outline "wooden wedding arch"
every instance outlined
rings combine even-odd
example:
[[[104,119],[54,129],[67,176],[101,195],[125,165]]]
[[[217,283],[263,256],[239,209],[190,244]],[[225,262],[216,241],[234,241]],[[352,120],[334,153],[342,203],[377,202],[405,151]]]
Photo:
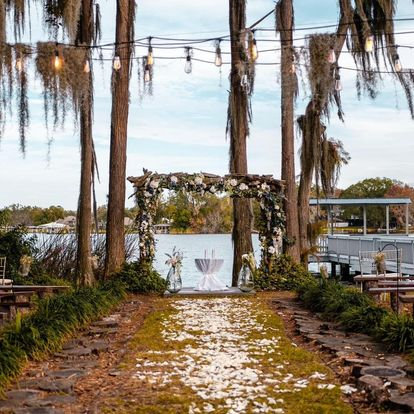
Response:
[[[274,179],[272,175],[232,174],[222,176],[206,173],[189,174],[180,172],[176,173],[160,174],[144,170],[144,175],[137,177],[127,177],[133,185],[135,190],[134,194],[138,208],[138,214],[136,219],[140,242],[140,260],[152,263],[155,253],[154,220],[159,197],[164,190],[181,191],[191,193],[206,194],[227,193],[230,197],[247,198],[255,198],[260,202],[261,219],[257,226],[261,248],[261,265],[264,270],[268,269],[273,257],[280,253],[285,226],[285,215],[283,211],[284,182]]]

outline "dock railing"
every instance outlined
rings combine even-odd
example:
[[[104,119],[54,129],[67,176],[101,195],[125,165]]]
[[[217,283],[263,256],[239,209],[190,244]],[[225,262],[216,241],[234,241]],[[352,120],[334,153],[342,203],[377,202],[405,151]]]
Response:
[[[327,255],[332,259],[330,260],[340,263],[359,261],[360,252],[367,251],[377,251],[381,250],[385,247],[385,251],[390,250],[398,249],[401,251],[402,261],[402,271],[410,274],[414,274],[414,238],[406,237],[385,236],[381,237],[359,236],[328,235],[327,238]],[[393,243],[396,247],[385,246]]]

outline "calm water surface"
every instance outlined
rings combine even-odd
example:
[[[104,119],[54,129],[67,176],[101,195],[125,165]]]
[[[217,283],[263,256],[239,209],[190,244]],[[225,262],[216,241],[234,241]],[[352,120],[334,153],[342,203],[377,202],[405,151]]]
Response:
[[[194,259],[199,258],[204,258],[205,249],[208,253],[208,257],[211,257],[211,251],[215,249],[215,258],[224,260],[224,263],[220,271],[217,275],[219,279],[228,285],[231,285],[231,276],[233,260],[233,248],[230,234],[202,234],[198,235],[156,235],[157,244],[156,249],[155,267],[164,278],[168,272],[168,265],[164,265],[167,258],[166,253],[171,253],[174,247],[182,251],[184,255],[182,271],[183,286],[196,286],[197,282],[202,275],[195,267]],[[257,233],[252,235],[254,249],[257,261],[260,257],[260,250],[258,237]]]
[[[170,268],[164,263],[167,259],[166,253],[171,253],[174,247],[183,252],[184,257],[183,262],[182,273],[183,285],[187,287],[191,287],[195,286],[202,275],[196,268],[194,259],[199,258],[204,258],[205,250],[207,250],[207,257],[211,257],[211,253],[214,249],[216,259],[223,259],[224,263],[217,276],[227,285],[231,285],[231,276],[233,260],[233,248],[230,234],[199,234],[195,235],[156,235],[156,253],[154,265],[157,271],[165,278]],[[257,263],[260,261],[260,247],[257,233],[252,235],[254,251]],[[37,239],[39,247],[52,236],[45,234],[38,234]],[[317,268],[316,264],[311,264],[310,269],[316,272]],[[73,239],[74,235],[67,235],[67,241]],[[134,255],[134,259],[138,258],[138,250]]]

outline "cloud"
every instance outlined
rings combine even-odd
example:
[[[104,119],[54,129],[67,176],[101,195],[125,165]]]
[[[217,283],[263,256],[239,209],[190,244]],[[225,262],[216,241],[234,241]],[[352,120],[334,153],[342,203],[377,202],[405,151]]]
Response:
[[[227,111],[229,66],[224,64],[220,71],[217,67],[194,61],[192,75],[184,74],[184,60],[161,60],[162,56],[184,57],[184,50],[155,49],[154,95],[145,97],[141,103],[138,94],[137,65],[134,66],[130,87],[131,92],[129,120],[127,175],[139,175],[143,167],[159,171],[207,171],[224,175],[228,170],[228,142],[225,138]],[[412,162],[414,151],[412,136],[413,124],[409,116],[404,96],[388,77],[384,78],[381,92],[376,102],[365,98],[356,100],[355,73],[343,70],[341,74],[344,87],[342,97],[346,116],[344,124],[338,121],[333,114],[328,130],[329,135],[342,140],[353,158],[350,165],[343,168],[339,186],[345,187],[358,180],[372,176],[386,176],[413,183]],[[46,205],[60,204],[68,208],[75,208],[78,196],[80,163],[78,134],[69,118],[64,130],[55,132],[48,159],[48,138],[43,119],[43,99],[39,80],[31,76],[29,81],[31,122],[27,145],[27,155],[24,160],[19,151],[18,129],[15,116],[8,124],[0,145],[0,186],[2,190],[1,205],[14,203]],[[175,34],[179,37],[214,37],[228,32],[228,3],[221,0],[211,0],[207,2],[184,0],[141,0],[137,6],[136,38],[153,35]],[[271,173],[280,178],[280,85],[278,81],[279,66],[257,66],[255,93],[252,100],[253,118],[248,143],[249,171],[255,173]],[[108,185],[111,101],[110,90],[111,62],[105,62],[103,71],[95,61],[95,88],[94,133],[99,166],[102,182],[96,186],[99,203],[105,203]],[[319,23],[333,23],[337,21],[337,2],[296,0],[296,27],[303,27]],[[105,43],[114,41],[115,1],[101,2]],[[274,0],[257,0],[248,2],[248,22],[254,22],[274,7]],[[414,57],[409,49],[401,49],[400,54],[404,67],[414,67]],[[279,52],[260,53],[260,62],[280,62]],[[46,38],[38,22],[33,22],[32,41]],[[296,115],[303,113],[307,104],[306,93],[302,91],[297,104]],[[259,42],[259,50],[279,48],[279,42]],[[214,54],[194,50],[194,57],[212,61]],[[339,65],[352,66],[351,55],[343,53]],[[400,35],[397,40],[402,44],[412,44],[411,35]],[[271,29],[275,23],[272,15],[260,25]],[[398,12],[403,16],[413,11],[401,3]],[[410,22],[401,22],[396,25],[401,32],[411,26]],[[275,37],[272,31],[259,33],[261,39]],[[209,41],[202,45],[203,49],[214,50],[214,41]],[[113,51],[107,50],[104,55],[110,59]],[[228,42],[223,42],[223,51],[228,51]],[[303,37],[307,31],[297,32],[297,37]],[[146,52],[143,47],[137,53],[138,57]],[[127,185],[127,196],[132,191]],[[296,169],[298,174],[298,160],[296,156]],[[296,153],[300,143],[296,140]]]

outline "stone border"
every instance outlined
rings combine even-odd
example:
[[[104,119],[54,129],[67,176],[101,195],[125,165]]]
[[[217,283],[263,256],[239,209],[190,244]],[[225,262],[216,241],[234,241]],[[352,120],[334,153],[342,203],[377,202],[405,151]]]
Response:
[[[319,350],[328,355],[330,360],[329,364],[344,381],[353,383],[342,387],[342,391],[354,401],[353,394],[358,392],[362,395],[357,402],[372,403],[378,407],[387,409],[391,412],[414,412],[414,368],[398,354],[388,353],[382,345],[372,340],[370,336],[357,333],[348,333],[342,330],[338,324],[324,321],[310,311],[305,310],[299,301],[293,298],[272,299],[272,303],[276,308],[279,315],[290,320],[294,327],[295,333],[311,345],[317,346]]]
[[[125,336],[125,330],[132,327],[134,333],[137,327],[131,324],[131,318],[141,312],[143,302],[134,297],[127,300],[117,307],[111,315],[93,323],[87,328],[79,332],[78,336],[66,341],[61,350],[42,362],[31,362],[20,377],[14,387],[5,393],[5,399],[0,401],[0,413],[17,414],[57,414],[81,412],[75,410],[84,404],[81,398],[84,392],[82,380],[98,373],[102,376],[117,376],[121,373],[116,367],[117,361],[115,357],[123,358],[125,350],[120,348],[119,344],[125,345],[125,341],[129,341],[132,336]],[[93,390],[99,393],[99,388]]]

